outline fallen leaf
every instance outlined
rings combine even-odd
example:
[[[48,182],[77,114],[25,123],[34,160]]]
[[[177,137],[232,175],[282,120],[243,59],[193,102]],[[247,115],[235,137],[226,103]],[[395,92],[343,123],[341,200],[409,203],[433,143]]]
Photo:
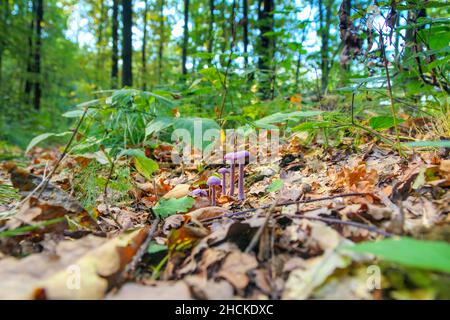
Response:
[[[125,266],[133,257],[148,232],[147,228],[134,231],[109,240],[89,235],[79,240],[71,241],[61,241],[56,248],[56,255],[52,256],[42,253],[30,255],[22,259],[6,258],[0,261],[0,299],[34,299],[38,298],[55,299],[102,299],[109,288]]]
[[[108,300],[191,300],[192,298],[188,285],[182,281],[173,282],[165,281],[160,281],[155,283],[155,285],[145,285],[134,283],[128,283],[122,286],[118,292],[109,294],[106,298]]]
[[[221,277],[225,279],[231,283],[235,288],[241,290],[245,288],[249,283],[249,278],[247,273],[251,270],[256,268],[259,265],[256,259],[252,254],[243,253],[239,251],[234,251],[229,254],[226,258],[219,272],[215,274],[216,279]]]

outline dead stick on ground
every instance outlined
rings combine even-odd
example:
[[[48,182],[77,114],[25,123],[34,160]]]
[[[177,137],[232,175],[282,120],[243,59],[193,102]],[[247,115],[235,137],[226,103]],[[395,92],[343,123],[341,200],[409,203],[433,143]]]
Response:
[[[127,266],[124,271],[122,275],[121,280],[124,281],[129,278],[131,274],[135,271],[138,264],[147,250],[148,246],[154,235],[161,220],[160,218],[156,218],[153,222],[147,235],[146,238],[134,256],[132,260]]]
[[[309,203],[322,201],[331,200],[342,197],[360,196],[371,195],[368,193],[348,193],[344,194],[336,195],[326,197],[311,199],[292,201],[276,204],[275,207],[286,206],[296,204]],[[237,212],[234,212],[216,217],[205,219],[201,221],[203,223],[212,221],[221,218],[230,218],[243,215],[249,213],[257,211],[257,210],[270,208],[273,204],[269,205],[265,205],[258,208],[253,208]]]
[[[245,250],[245,253],[248,253],[252,251],[255,247],[259,241],[259,237],[260,238],[270,219],[270,217],[274,209],[277,205],[277,199],[269,208],[266,213],[265,221],[264,222],[253,237],[251,241]]]
[[[301,218],[299,219],[315,220],[334,224],[338,224],[351,226],[357,228],[363,229],[388,237],[394,236],[393,234],[380,229],[374,226],[371,226],[364,224],[352,221],[346,221],[333,218],[319,217],[315,217],[301,216],[297,218]]]

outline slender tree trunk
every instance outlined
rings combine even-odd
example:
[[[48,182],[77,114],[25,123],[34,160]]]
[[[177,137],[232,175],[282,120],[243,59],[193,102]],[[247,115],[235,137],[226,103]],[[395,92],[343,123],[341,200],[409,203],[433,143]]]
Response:
[[[41,99],[41,53],[42,35],[42,31],[43,19],[44,13],[43,0],[36,0],[36,42],[34,56],[34,71],[35,75],[34,86],[34,97],[33,104],[35,109],[38,110],[40,109]]]
[[[209,32],[208,49],[208,53],[212,54],[213,50],[214,30],[215,15],[214,17],[215,5],[214,0],[210,0],[209,3],[210,14],[209,27]],[[211,63],[211,58],[207,60],[209,60],[209,63]]]
[[[272,89],[271,90],[273,76],[271,74],[273,70],[274,45],[274,41],[272,37],[265,34],[273,31],[274,23],[273,15],[272,11],[274,10],[274,0],[259,0],[258,17],[258,23],[260,31],[260,39],[258,61],[258,66],[263,75],[260,81],[260,92],[262,93],[263,99],[269,99]]]
[[[323,1],[319,0],[319,18],[321,29],[320,31],[322,43],[321,44],[321,93],[323,94],[326,90],[328,86],[329,69],[330,64],[329,57],[329,43],[331,20],[331,13],[333,2],[333,0],[328,0],[326,4],[325,8],[323,8]],[[323,16],[325,10],[325,21]]]
[[[123,63],[122,68],[122,86],[132,86],[133,82],[132,71],[132,0],[122,0],[122,17],[123,21],[122,46],[122,59]]]
[[[34,69],[33,59],[34,51],[34,40],[33,42],[34,37],[36,10],[36,0],[32,0],[32,5],[31,20],[29,25],[28,42],[28,55],[27,59],[26,78],[24,90],[24,95],[26,103],[30,103],[30,97],[32,90],[33,84],[32,80]]]
[[[143,22],[143,33],[141,58],[142,64],[142,90],[146,90],[146,86],[147,60],[146,54],[147,40],[147,25],[148,5],[148,0],[145,0],[145,4]]]
[[[244,58],[245,68],[249,67],[248,66],[248,46],[249,42],[248,37],[248,0],[243,0],[243,40]]]
[[[100,5],[100,19],[98,24],[97,45],[97,60],[96,75],[97,81],[96,85],[98,86],[101,78],[100,74],[102,73],[103,69],[103,55],[102,57],[103,41],[104,30],[105,16],[106,6],[104,0],[101,0]]]
[[[114,90],[118,85],[118,61],[119,57],[118,46],[118,22],[119,0],[113,0],[112,15],[112,55],[111,60],[112,58],[111,73],[111,86]]]
[[[163,55],[165,37],[164,18],[164,7],[165,5],[164,0],[161,0],[160,5],[160,12],[159,17],[160,21],[159,30],[160,38],[159,38],[158,59],[158,83],[161,84],[162,80]]]
[[[182,74],[185,75],[187,74],[187,65],[186,67],[187,60],[187,56],[189,37],[188,23],[189,17],[189,0],[184,0],[184,30],[183,35],[182,56]]]
[[[8,25],[9,7],[9,3],[10,2],[6,1],[0,3],[0,27],[4,30],[4,34],[0,38],[0,88],[1,88],[3,72],[2,67],[3,69],[3,53],[6,47],[6,40],[8,29]]]

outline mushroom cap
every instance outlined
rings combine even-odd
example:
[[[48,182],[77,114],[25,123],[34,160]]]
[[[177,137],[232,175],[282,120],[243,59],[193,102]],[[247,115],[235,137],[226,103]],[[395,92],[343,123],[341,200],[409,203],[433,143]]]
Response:
[[[248,151],[244,150],[243,151],[239,151],[235,153],[235,159],[242,159],[247,157],[251,154]]]
[[[219,179],[219,178],[215,176],[212,176],[208,178],[207,183],[210,186],[220,185],[221,183],[221,179]]]
[[[191,193],[192,196],[206,196],[208,195],[207,191],[206,191],[202,189],[194,189]]]
[[[236,159],[235,157],[236,153],[235,152],[231,152],[226,154],[225,153],[224,159],[227,160],[232,160]]]
[[[228,173],[231,171],[227,168],[220,168],[218,171],[218,173],[223,174]]]

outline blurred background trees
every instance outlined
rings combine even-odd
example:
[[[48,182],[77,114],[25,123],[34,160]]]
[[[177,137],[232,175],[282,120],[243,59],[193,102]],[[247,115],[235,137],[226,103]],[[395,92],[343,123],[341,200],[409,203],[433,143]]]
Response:
[[[0,5],[0,114],[1,138],[23,146],[28,141],[27,128],[35,133],[68,124],[58,116],[76,103],[89,99],[98,91],[127,87],[160,92],[179,97],[196,112],[207,116],[222,117],[225,110],[228,115],[239,114],[244,110],[252,117],[263,115],[276,107],[280,110],[293,106],[285,102],[296,98],[305,103],[314,103],[331,95],[346,97],[357,88],[373,99],[371,91],[379,90],[379,99],[385,99],[381,93],[386,88],[383,65],[387,62],[392,74],[395,98],[414,106],[416,110],[433,108],[426,102],[448,93],[449,9],[449,1],[415,0],[365,1],[355,0],[88,0],[1,0]],[[381,46],[386,50],[386,60],[381,55]],[[326,107],[334,108],[333,102]]]

